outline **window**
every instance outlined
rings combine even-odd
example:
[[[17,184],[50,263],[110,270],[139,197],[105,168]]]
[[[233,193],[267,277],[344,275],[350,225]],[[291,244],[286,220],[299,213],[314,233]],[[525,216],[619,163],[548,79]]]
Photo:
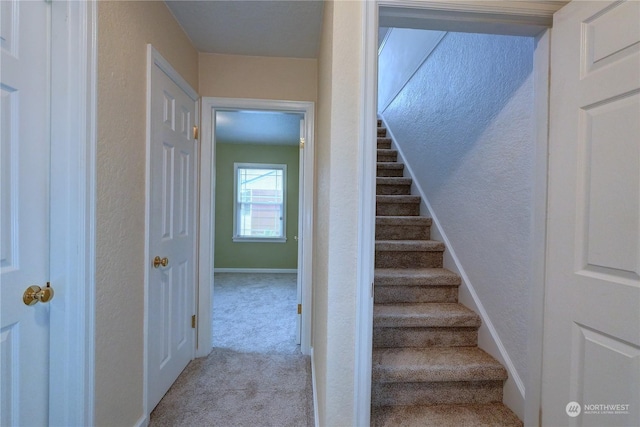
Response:
[[[281,242],[286,242],[285,225],[286,165],[279,164],[234,163],[235,182],[234,189],[234,232],[233,241],[238,242],[274,241]]]

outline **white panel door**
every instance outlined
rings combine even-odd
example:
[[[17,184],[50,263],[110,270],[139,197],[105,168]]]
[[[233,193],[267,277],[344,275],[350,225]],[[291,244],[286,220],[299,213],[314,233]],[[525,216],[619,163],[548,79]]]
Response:
[[[40,303],[30,306],[23,304],[23,294],[30,285],[44,286],[49,279],[49,163],[50,151],[49,100],[49,70],[48,39],[50,7],[44,0],[31,2],[3,0],[0,4],[1,81],[0,128],[1,151],[0,156],[0,239],[1,243],[0,264],[1,277],[0,372],[0,426],[44,426],[48,421],[49,353],[49,304]]]
[[[640,426],[640,2],[574,1],[555,14],[552,32],[551,58],[548,241],[544,336],[542,406],[542,426]]]
[[[194,342],[195,332],[191,325],[191,319],[195,312],[195,260],[196,180],[196,143],[192,135],[197,105],[167,74],[154,64],[151,71],[150,140],[150,203],[149,236],[150,264],[148,305],[148,409],[152,410],[194,356],[195,348]],[[153,265],[155,256],[165,261],[165,265]]]

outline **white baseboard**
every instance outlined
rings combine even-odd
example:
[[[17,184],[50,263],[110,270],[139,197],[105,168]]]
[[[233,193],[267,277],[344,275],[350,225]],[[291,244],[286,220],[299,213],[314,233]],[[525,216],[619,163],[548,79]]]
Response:
[[[456,254],[453,246],[448,239],[423,190],[418,182],[414,179],[412,185],[412,194],[414,190],[421,196],[421,214],[426,213],[432,218],[431,232],[434,239],[442,241],[447,249],[444,258],[444,267],[460,275],[462,279],[459,296],[459,301],[478,313],[482,320],[478,335],[478,346],[494,357],[504,365],[508,372],[508,378],[504,385],[503,402],[522,419],[524,418],[525,390],[524,384],[517,371],[477,293]],[[399,159],[403,161],[406,173],[411,177],[415,176],[401,149],[396,143],[393,133],[382,116],[380,116],[388,132],[388,136],[392,139],[394,147],[398,152]]]
[[[278,273],[293,274],[297,274],[298,270],[296,269],[280,269],[258,268],[214,268],[214,273],[270,273],[274,274]]]
[[[147,427],[149,424],[149,418],[147,415],[143,415],[134,425],[136,427]]]
[[[315,368],[314,355],[314,351],[312,346],[310,349],[311,364],[312,382],[313,405],[314,417],[314,427],[320,427],[318,409],[317,392]]]

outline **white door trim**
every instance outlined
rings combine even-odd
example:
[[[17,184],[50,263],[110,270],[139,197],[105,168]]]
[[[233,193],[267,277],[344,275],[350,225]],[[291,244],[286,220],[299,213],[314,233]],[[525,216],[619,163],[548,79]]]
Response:
[[[363,68],[364,74],[360,85],[361,106],[360,135],[358,161],[359,179],[362,184],[359,191],[359,207],[358,220],[361,226],[358,231],[358,240],[356,306],[356,320],[354,382],[354,426],[370,426],[372,357],[373,339],[373,291],[375,251],[376,183],[377,132],[376,127],[377,114],[378,26],[378,3],[366,1],[363,10]]]
[[[149,408],[148,397],[149,377],[148,373],[149,343],[149,281],[151,266],[151,255],[149,244],[150,239],[151,193],[151,121],[152,69],[156,66],[163,72],[183,91],[196,103],[196,108],[194,121],[197,127],[199,123],[199,116],[198,103],[199,95],[189,84],[173,67],[152,45],[148,43],[147,48],[147,94],[146,117],[146,156],[145,179],[145,254],[144,283],[144,338],[143,377],[144,384],[143,393],[144,411],[145,419],[142,423],[147,424],[150,411],[154,408]],[[195,177],[196,185],[196,195],[198,191],[198,173]],[[197,292],[197,267],[194,287]],[[194,232],[198,235],[198,223]],[[196,255],[198,244],[196,238]],[[197,305],[194,300],[194,307]],[[196,156],[196,165],[198,160]]]
[[[57,292],[51,306],[51,319],[49,423],[53,425],[81,426],[94,424],[94,358],[95,292],[95,218],[96,160],[97,50],[96,46],[97,28],[97,6],[95,0],[82,1],[52,1],[52,37],[51,193],[56,196],[51,198],[51,282]]]
[[[363,24],[363,89],[361,93],[361,136],[367,139],[377,123],[370,111],[376,111],[377,63],[377,39],[378,21],[388,20],[389,13],[396,11],[397,25],[418,28],[418,21],[440,22],[441,27],[432,29],[447,30],[464,18],[474,23],[474,31],[505,33],[533,36],[550,24],[557,5],[545,5],[535,2],[503,2],[499,6],[481,2],[394,0],[377,0],[364,3]],[[373,271],[373,251],[364,237],[359,240],[357,306],[355,390],[355,406],[354,411],[357,425],[370,425],[371,352],[372,310],[371,283],[367,278],[368,271]],[[548,130],[548,87],[541,84],[548,78],[548,68],[544,69],[545,54],[548,62],[548,37],[547,33],[539,35],[539,42],[544,44],[542,50],[536,53],[535,59],[541,61],[535,65],[536,155],[533,224],[543,228],[536,231],[546,236],[546,207]],[[532,293],[532,311],[528,341],[531,367],[526,386],[532,393],[527,393],[524,410],[527,425],[538,425],[540,396],[536,394],[541,388],[542,338],[543,327],[542,314],[538,311],[544,304],[544,278],[545,238],[539,238],[534,242],[532,266],[535,287]],[[360,146],[364,148],[359,156],[360,177],[365,184],[360,191],[360,220],[367,225],[375,216],[375,209],[370,212],[370,206],[375,203],[375,186],[369,188],[368,183],[375,174],[375,169],[367,171],[371,167],[368,152],[375,150],[375,144],[360,140]],[[387,16],[383,20],[381,8]]]
[[[211,328],[214,249],[215,239],[215,154],[215,109],[236,109],[273,110],[304,113],[307,138],[304,149],[304,189],[300,189],[303,196],[301,200],[303,222],[299,223],[298,236],[301,236],[303,248],[303,259],[298,261],[299,269],[302,273],[302,301],[301,350],[303,354],[309,354],[311,348],[312,294],[313,242],[313,217],[315,172],[314,147],[314,126],[315,107],[314,102],[230,98],[202,97],[201,157],[200,198],[200,227],[198,303],[198,328],[196,357],[203,357],[209,354],[212,348],[212,332]]]

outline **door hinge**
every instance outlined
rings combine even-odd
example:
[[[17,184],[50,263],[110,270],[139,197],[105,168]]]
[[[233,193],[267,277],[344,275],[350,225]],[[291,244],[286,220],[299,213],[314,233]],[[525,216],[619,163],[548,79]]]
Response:
[[[191,320],[191,327],[195,329],[196,327],[196,315],[192,315]]]
[[[305,143],[305,138],[300,138],[300,148],[303,149],[304,149]]]
[[[300,314],[302,313],[302,304],[298,304],[297,309],[297,313]]]
[[[198,140],[199,138],[199,130],[198,126],[193,126],[193,139]]]

